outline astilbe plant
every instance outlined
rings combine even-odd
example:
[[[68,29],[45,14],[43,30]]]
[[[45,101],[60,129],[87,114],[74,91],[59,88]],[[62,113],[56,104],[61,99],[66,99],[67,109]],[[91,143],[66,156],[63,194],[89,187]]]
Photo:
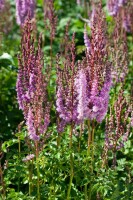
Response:
[[[130,129],[132,126],[132,115],[131,113],[133,108],[131,102],[125,98],[124,93],[125,92],[121,89],[119,93],[118,98],[115,103],[114,105],[114,109],[110,108],[110,113],[109,117],[106,118],[106,127],[105,140],[103,156],[103,165],[104,167],[107,161],[109,151],[112,151],[113,155],[113,165],[115,168],[116,164],[116,154],[120,149],[124,147],[125,142],[127,141],[130,134]]]
[[[31,23],[28,18],[23,28],[22,38],[21,45],[21,52],[18,56],[19,64],[19,69],[17,83],[17,98],[19,103],[19,107],[23,112],[26,123],[28,130],[29,138],[35,141],[40,139],[40,134],[44,134],[46,132],[48,124],[49,124],[50,120],[49,111],[50,113],[50,106],[47,100],[47,80],[46,76],[47,75],[42,72],[44,64],[43,63],[43,55],[41,49],[41,37],[40,35],[37,51],[35,48],[35,44],[34,40],[32,36],[32,27]]]
[[[54,7],[54,1],[52,0],[45,0],[43,1],[44,7],[44,22],[46,30],[48,30],[50,34],[50,59],[51,59],[50,63],[50,67],[52,68],[53,62],[53,42],[56,34],[57,18]]]
[[[76,87],[74,83],[75,78],[77,69],[76,67],[75,60],[75,34],[73,34],[72,43],[68,42],[65,47],[65,56],[66,57],[62,58],[58,54],[57,59],[57,89],[56,98],[57,96],[56,105],[56,109],[58,113],[60,122],[59,125],[59,132],[62,132],[66,124],[72,124],[74,125],[78,123],[77,112],[77,101],[76,99],[77,95],[76,91]],[[62,59],[62,65],[61,63],[61,59]]]
[[[0,31],[4,34],[8,34],[12,28],[13,22],[12,24],[11,17],[11,6],[9,2],[7,1],[9,0],[3,0],[5,1],[0,1]],[[1,38],[1,33],[0,36]]]
[[[125,30],[127,32],[133,32],[133,11],[132,13],[133,7],[133,1],[131,0],[108,0],[107,3],[107,7],[110,15],[114,16],[114,18],[118,15],[120,15],[122,22],[121,20],[121,25]]]
[[[72,38],[72,42],[70,43],[68,39],[68,33],[66,30],[65,40],[65,44],[64,57],[57,56],[57,79],[56,106],[57,113],[59,117],[58,130],[58,132],[62,132],[64,129],[65,125],[70,125],[70,129],[69,134],[70,139],[69,146],[70,150],[72,150],[72,138],[74,130],[75,125],[79,123],[77,108],[77,92],[75,83],[75,79],[77,71],[77,68],[75,60],[75,34],[73,34]],[[73,177],[74,175],[73,160],[73,156],[71,152],[70,155],[70,179],[67,194],[67,199],[70,199],[70,195]]]
[[[110,15],[115,16],[116,16],[119,11],[120,7],[123,6],[124,2],[125,4],[125,1],[117,0],[108,0],[107,3],[107,7]]]
[[[95,9],[94,15],[91,24],[91,37],[89,40],[86,30],[85,30],[84,34],[84,38],[85,44],[87,48],[86,57],[86,65],[85,69],[84,69],[87,82],[86,87],[87,85],[86,92],[86,101],[85,105],[83,109],[84,109],[86,114],[85,114],[84,118],[95,119],[99,122],[101,122],[104,118],[108,108],[109,93],[111,86],[112,82],[111,73],[111,65],[109,61],[108,60],[108,52],[106,36],[106,26],[104,14],[101,8],[101,6],[99,3],[99,7]]]
[[[19,25],[23,25],[28,16],[30,16],[31,19],[34,18],[36,4],[36,0],[16,0],[16,16],[17,22]]]
[[[57,19],[56,12],[55,14],[54,4],[53,0],[44,0],[44,22],[46,27],[50,32],[50,39],[51,39],[53,40],[55,36],[56,31]]]
[[[122,25],[124,29],[128,32],[129,32],[133,33],[133,1],[131,0],[129,0],[126,6],[123,7],[122,14],[121,13],[122,19]]]
[[[3,9],[5,4],[5,0],[0,0],[0,10],[2,10]]]
[[[126,33],[122,28],[121,24],[121,20],[120,15],[117,15],[115,19],[115,27],[112,35],[111,36],[110,40],[112,44],[110,46],[113,46],[110,48],[109,46],[110,52],[112,64],[112,73],[113,83],[123,82],[124,81],[126,76],[128,73],[128,57],[127,40]]]

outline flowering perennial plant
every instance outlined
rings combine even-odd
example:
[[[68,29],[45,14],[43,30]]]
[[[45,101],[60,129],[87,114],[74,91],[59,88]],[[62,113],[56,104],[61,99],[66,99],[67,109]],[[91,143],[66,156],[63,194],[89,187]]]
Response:
[[[0,11],[4,8],[5,2],[5,0],[0,0]]]
[[[33,140],[38,140],[40,139],[39,134],[44,134],[47,129],[47,127],[50,121],[49,113],[50,109],[50,105],[47,101],[47,92],[46,88],[47,86],[47,82],[46,75],[42,72],[44,64],[43,63],[43,57],[41,49],[41,36],[40,36],[37,50],[35,50],[35,43],[31,33],[32,33],[32,26],[29,20],[28,19],[23,27],[23,32],[21,44],[21,52],[18,57],[19,61],[19,70],[17,82],[17,96],[19,104],[19,108],[23,111],[26,122],[28,129],[29,137]]]
[[[1,1],[0,2],[0,31],[6,34],[8,34],[12,28],[13,22],[12,24],[11,18],[12,14],[11,13],[11,6],[9,2],[10,1],[5,0],[5,1],[3,0]],[[2,36],[0,33],[0,39],[1,41],[1,36]]]
[[[118,15],[120,15],[122,21],[121,23],[122,27],[127,31],[125,32],[133,32],[133,11],[132,13],[133,7],[133,1],[131,0],[108,0],[107,3],[107,7],[110,15],[114,16],[115,18]]]
[[[77,101],[76,97],[77,97],[76,87],[74,83],[74,81],[77,69],[75,63],[75,41],[74,43],[75,38],[75,34],[73,34],[72,41],[71,45],[69,42],[65,47],[65,57],[63,61],[62,60],[63,68],[59,63],[61,60],[60,56],[58,56],[57,61],[57,89],[56,98],[57,96],[56,105],[56,109],[58,113],[61,120],[60,125],[61,123],[62,130],[58,129],[60,130],[58,131],[62,131],[66,123],[71,123],[75,124],[79,121],[77,117]]]
[[[115,165],[116,163],[116,152],[122,148],[123,148],[125,143],[128,139],[130,132],[130,128],[132,125],[132,114],[131,114],[133,107],[132,108],[132,103],[130,104],[126,99],[124,96],[124,91],[121,89],[119,93],[118,98],[114,105],[114,111],[111,107],[110,109],[110,113],[109,118],[106,118],[106,127],[105,142],[104,151],[104,155],[106,158],[107,160],[107,154],[110,149],[113,152],[114,156],[113,164]],[[103,160],[105,161],[104,158]]]
[[[119,11],[120,11],[121,7],[125,6],[128,2],[128,0],[108,0],[107,3],[107,7],[110,15],[115,16],[116,16]]]
[[[101,122],[104,118],[108,107],[109,93],[111,86],[112,82],[111,73],[111,66],[109,62],[108,61],[108,51],[106,43],[105,24],[105,18],[101,8],[101,5],[99,3],[99,8],[96,8],[94,14],[91,26],[91,38],[89,39],[85,29],[84,38],[85,44],[87,48],[86,59],[86,64],[85,71],[87,83],[86,92],[87,92],[86,97],[87,101],[85,104],[84,108],[85,112],[83,113],[86,113],[84,117],[87,118],[92,119],[90,120],[95,119],[99,122]]]
[[[54,3],[53,0],[44,0],[44,21],[45,25],[50,32],[50,38],[53,40],[55,36],[56,30],[57,21],[57,17],[55,13],[54,7]]]
[[[113,81],[118,82],[122,82],[124,81],[126,76],[128,73],[128,60],[127,40],[125,31],[122,29],[121,24],[121,19],[119,15],[118,14],[115,20],[115,26],[114,31],[112,37],[113,40],[112,41],[110,37],[110,42],[111,40],[113,44],[111,44],[112,48],[110,48],[110,54],[112,57],[112,75]]]
[[[34,18],[34,14],[36,5],[36,0],[16,0],[16,15],[17,23],[20,25],[24,24],[25,21],[28,16],[30,16],[31,19]]]

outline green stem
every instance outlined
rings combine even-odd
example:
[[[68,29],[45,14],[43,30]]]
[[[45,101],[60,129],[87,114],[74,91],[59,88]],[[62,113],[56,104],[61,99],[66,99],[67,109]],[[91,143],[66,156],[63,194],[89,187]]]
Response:
[[[90,127],[90,121],[88,121],[88,143],[87,156],[91,155],[91,173],[93,173],[93,169],[94,155],[94,131],[95,125],[93,120],[92,123],[92,130]],[[91,200],[91,182],[90,185],[89,194],[88,196],[87,189],[88,184],[85,185],[85,200]],[[91,149],[91,153],[90,155],[90,151]]]
[[[87,187],[88,184],[85,184],[84,193],[85,191],[85,200],[88,200]]]
[[[18,158],[20,161],[21,148],[20,137],[18,135]],[[18,193],[20,190],[20,175],[18,178]]]
[[[88,195],[88,200],[91,200],[91,186],[90,184],[89,197]]]
[[[52,70],[53,57],[52,59],[52,56],[53,52],[52,49],[53,43],[53,39],[51,37],[50,44],[50,52],[51,62],[51,66],[50,66]]]
[[[58,134],[57,141],[57,145],[58,149],[60,146],[60,142],[61,138],[60,134]]]
[[[36,161],[37,175],[37,200],[40,200],[40,177],[39,164],[39,151],[38,146],[38,142],[37,140],[35,144],[36,146]]]
[[[92,162],[94,159],[94,126],[95,128],[94,124],[94,120],[92,123]]]
[[[71,199],[70,198],[71,188],[74,174],[73,167],[73,156],[71,151],[70,156],[70,179],[67,193],[67,200]],[[70,138],[69,149],[72,150],[72,140],[73,128],[73,124],[71,125],[70,134]]]
[[[29,196],[31,196],[32,190],[32,179],[33,165],[33,160],[32,163],[29,163]]]
[[[73,176],[73,157],[71,152],[70,159],[70,179],[67,193],[67,200],[70,200],[70,195],[71,189],[73,178],[74,174]]]
[[[90,150],[92,139],[92,134],[90,130],[90,120],[88,120],[88,152],[89,154]]]
[[[2,188],[2,199],[5,200],[6,198],[6,190],[3,176],[3,169],[2,171],[1,161],[0,164],[0,180]]]
[[[82,133],[83,127],[83,123],[82,125],[81,123],[80,128],[79,141],[78,151],[80,152],[81,142]]]

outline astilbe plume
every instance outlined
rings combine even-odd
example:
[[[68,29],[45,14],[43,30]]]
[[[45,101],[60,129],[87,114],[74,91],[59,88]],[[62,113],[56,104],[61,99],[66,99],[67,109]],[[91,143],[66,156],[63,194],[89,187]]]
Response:
[[[29,19],[28,18],[25,24],[24,23],[23,29],[21,45],[21,52],[18,57],[19,65],[19,69],[16,88],[17,90],[17,100],[18,98],[19,107],[23,112],[26,123],[28,130],[29,137],[33,140],[39,140],[40,136],[38,135],[45,133],[45,132],[50,121],[50,117],[49,115],[50,109],[50,105],[47,100],[47,81],[46,74],[43,74],[42,70],[44,65],[43,62],[43,57],[40,45],[41,45],[41,37],[40,35],[37,51],[35,48],[35,44],[34,40],[32,36],[33,31],[32,26]]]
[[[114,30],[113,35],[111,35],[110,41],[113,43],[109,46],[113,46],[110,49],[110,53],[112,61],[112,74],[113,82],[115,83],[119,82],[123,82],[124,81],[126,76],[128,72],[128,56],[127,43],[126,32],[122,29],[121,24],[121,19],[119,15],[117,15],[115,22],[115,26]]]
[[[75,38],[75,34],[73,34],[72,41],[72,43],[68,42],[68,39],[65,48],[65,54],[64,58],[63,58],[58,55],[57,60],[57,80],[56,105],[56,109],[58,113],[60,120],[59,126],[58,128],[59,132],[62,132],[66,124],[73,124],[73,125],[78,123],[77,112],[77,101],[76,96],[77,98],[76,87],[74,81],[77,69],[76,67],[75,60],[75,41],[74,43]],[[61,64],[62,61],[62,66]]]
[[[125,4],[129,1],[127,0],[108,0],[107,3],[107,7],[110,15],[115,16],[116,16],[119,11],[120,11],[121,7],[123,7],[125,5],[127,5]]]
[[[107,111],[109,98],[109,93],[111,86],[112,82],[111,73],[111,67],[109,62],[108,61],[108,51],[106,43],[105,22],[105,20],[103,12],[100,4],[98,4],[98,6],[95,10],[92,22],[91,23],[91,38],[89,39],[87,35],[85,30],[84,38],[87,49],[86,58],[86,66],[84,70],[86,75],[87,81],[87,95],[86,93],[87,99],[87,105],[84,109],[86,114],[85,114],[84,118],[95,119],[99,122],[101,122],[104,118]]]
[[[57,19],[56,12],[55,14],[54,4],[53,0],[44,0],[44,22],[46,26],[46,27],[50,32],[50,38],[53,40],[55,36],[56,31]]]
[[[123,9],[121,13],[122,20],[122,24],[123,28],[127,31],[125,32],[129,32],[133,33],[133,1],[131,0],[129,0],[127,4],[123,7]]]
[[[118,98],[114,105],[114,109],[110,108],[110,114],[108,118],[106,118],[106,127],[105,140],[103,156],[103,163],[104,165],[107,161],[107,157],[109,149],[110,150],[112,151],[114,156],[113,163],[114,167],[116,164],[116,152],[122,148],[123,148],[125,143],[128,139],[130,133],[130,129],[132,125],[132,118],[131,113],[133,108],[131,103],[126,99],[124,95],[124,91],[121,89],[119,93]]]
[[[13,25],[11,17],[11,6],[8,0],[3,0],[5,1],[0,1],[0,32],[4,34],[8,34],[12,28],[12,23]],[[3,34],[0,34],[0,38],[2,35]]]
[[[133,7],[133,1],[131,0],[108,0],[107,3],[107,7],[110,15],[114,16],[114,18],[118,15],[120,15],[120,17],[122,21],[121,20],[121,25],[125,30],[127,32],[133,32],[133,11],[132,13]]]
[[[28,16],[30,16],[31,19],[34,18],[36,4],[36,0],[16,0],[16,15],[17,23],[20,25],[24,24],[24,23]]]
[[[118,13],[119,9],[118,0],[108,0],[107,3],[107,7],[110,15],[114,16]]]
[[[0,11],[4,8],[5,2],[5,0],[0,0]]]

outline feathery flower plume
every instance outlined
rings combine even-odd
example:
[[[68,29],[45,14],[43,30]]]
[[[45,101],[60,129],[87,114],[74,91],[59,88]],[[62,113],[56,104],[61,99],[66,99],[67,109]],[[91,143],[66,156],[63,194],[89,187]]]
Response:
[[[131,0],[129,0],[129,1],[123,8],[121,15],[122,21],[122,25],[126,32],[130,32],[133,33],[133,1]]]
[[[87,105],[87,84],[86,75],[83,69],[80,69],[78,72],[78,73],[75,80],[75,87],[77,91],[77,97],[78,103],[77,107],[78,119],[82,121],[86,115]]]
[[[48,80],[47,79],[46,74],[43,74],[42,70],[44,65],[43,62],[43,57],[41,49],[41,37],[40,35],[37,51],[35,48],[35,43],[33,37],[32,38],[33,28],[28,18],[23,28],[23,31],[21,45],[21,52],[18,57],[19,65],[19,69],[17,83],[16,87],[17,93],[17,97],[19,105],[19,107],[23,112],[26,122],[26,124],[28,128],[28,132],[30,139],[35,140],[33,141],[41,139],[39,135],[45,133],[49,124],[50,120],[49,111],[50,113],[50,105],[47,100],[47,88],[46,90]]]
[[[108,0],[107,3],[107,7],[110,15],[112,16],[116,16],[119,10],[119,0]]]
[[[11,14],[11,9],[10,2],[6,0],[2,0],[2,1],[0,0],[0,31],[4,34],[8,34],[12,27]],[[1,39],[2,33],[1,35],[0,33],[0,41]]]
[[[107,2],[107,6],[109,13],[111,16],[115,16],[120,12],[120,8],[124,6],[127,2],[127,0],[108,0]]]
[[[89,51],[91,46],[90,41],[88,37],[87,31],[85,26],[84,33],[84,43],[87,49],[87,51]]]
[[[35,7],[36,5],[36,0],[16,0],[16,15],[17,23],[20,25],[24,24],[24,23],[27,18],[29,14],[30,18],[30,19],[34,18]]]
[[[98,4],[98,8],[95,7],[95,10],[93,18],[91,25],[91,35],[89,43],[89,46],[87,43],[86,62],[86,67],[85,71],[87,79],[87,109],[85,108],[86,117],[84,118],[95,119],[99,122],[101,122],[104,118],[108,107],[109,93],[111,86],[112,82],[111,81],[111,73],[110,64],[108,61],[108,50],[106,46],[105,22],[105,20],[103,12],[100,4]],[[84,37],[86,37],[86,31]]]
[[[55,36],[56,30],[57,21],[57,17],[55,13],[54,4],[53,0],[44,0],[44,22],[47,28],[50,32],[51,39],[53,40]]]
[[[129,117],[131,116],[132,108],[132,104],[130,104],[129,100],[128,102],[124,96],[124,91],[121,89],[119,93],[118,98],[114,105],[114,110],[110,109],[110,114],[109,118],[106,119],[106,128],[105,141],[103,157],[104,157],[104,163],[106,159],[107,161],[107,155],[109,150],[111,150],[113,152],[114,156],[114,160],[113,163],[115,167],[116,157],[116,152],[122,148],[123,148],[125,143],[128,139],[130,133],[130,129],[132,121],[131,117],[129,122]]]
[[[56,109],[58,113],[60,120],[63,126],[64,126],[67,124],[74,124],[78,123],[77,105],[77,101],[76,97],[77,97],[76,91],[76,87],[74,83],[75,78],[77,69],[76,70],[75,61],[75,41],[74,43],[75,38],[75,34],[73,34],[72,41],[71,45],[66,39],[65,54],[63,62],[60,56],[57,57],[57,89],[56,98],[57,96],[56,105]],[[62,127],[62,131],[63,129],[65,127]],[[62,66],[60,63],[62,62]]]
[[[5,4],[5,0],[0,0],[0,11],[4,8]]]
[[[125,30],[127,32],[131,32],[132,34],[133,30],[133,11],[132,13],[133,7],[133,1],[131,0],[108,0],[107,3],[107,7],[110,15],[114,16],[114,20],[117,15],[120,15],[120,17],[122,21],[121,20],[121,25]]]
[[[109,40],[113,42],[112,47],[113,46],[110,50],[110,54],[112,58],[112,77],[115,82],[123,82],[128,72],[128,59],[127,40],[125,31],[123,31],[121,24],[121,20],[120,15],[117,15],[115,19],[115,26],[113,34],[113,41],[111,39]]]

